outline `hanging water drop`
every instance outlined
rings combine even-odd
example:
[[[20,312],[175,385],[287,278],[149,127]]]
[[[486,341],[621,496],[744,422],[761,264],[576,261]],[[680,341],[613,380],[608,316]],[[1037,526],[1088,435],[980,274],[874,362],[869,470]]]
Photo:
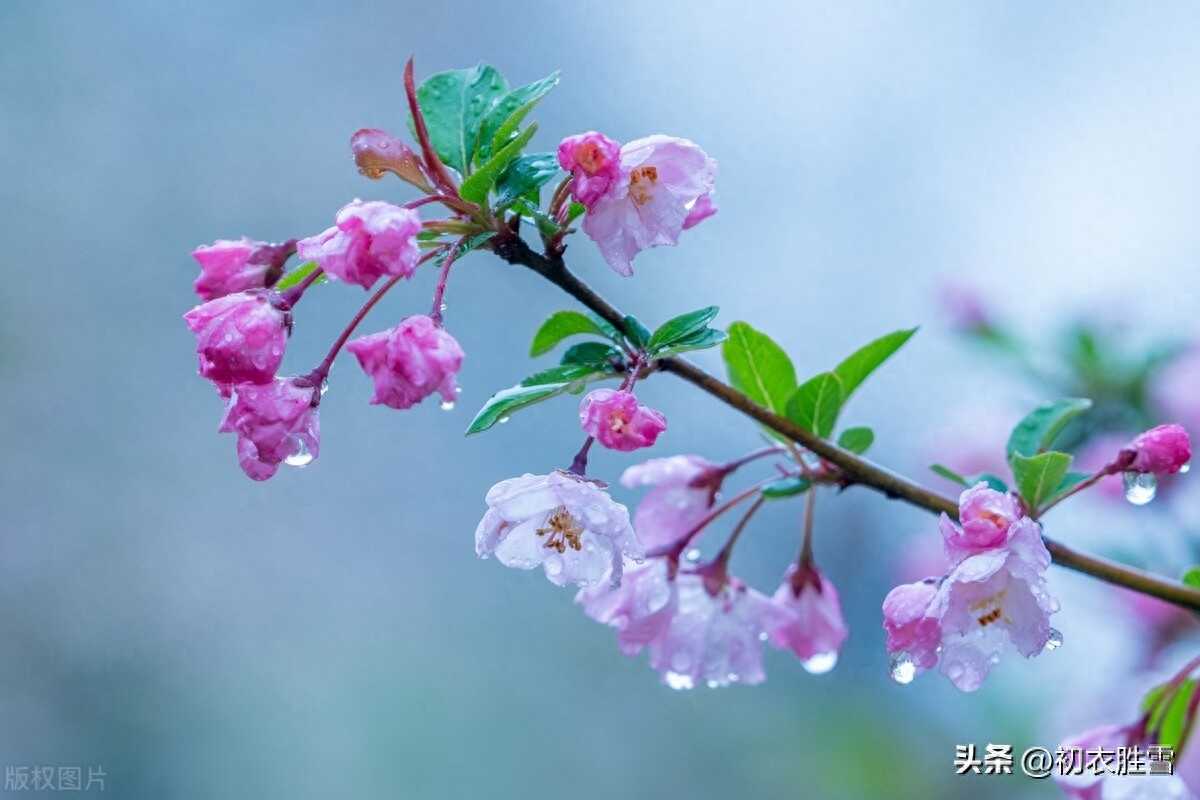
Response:
[[[684,555],[684,560],[691,564],[695,564],[699,562],[701,555],[700,549],[692,548],[687,551]]]
[[[444,401],[440,403],[440,408],[444,411],[450,411],[454,409],[455,405],[455,401]]]
[[[498,424],[505,424],[509,421],[509,417],[507,416],[503,416],[498,419]]]
[[[830,671],[836,664],[838,659],[838,655],[836,651],[817,654],[801,662],[802,668],[811,674],[822,674]]]
[[[1189,472],[1191,468],[1190,463],[1181,466],[1178,470],[1180,474],[1185,474]]]
[[[1057,650],[1063,643],[1063,635],[1056,629],[1050,628],[1048,638],[1045,647],[1048,650]]]
[[[916,672],[916,668],[911,655],[903,651],[899,651],[891,656],[889,663],[889,673],[892,680],[899,684],[908,684],[914,679]]]
[[[1156,495],[1157,485],[1156,477],[1151,473],[1125,472],[1123,476],[1124,495],[1127,501],[1138,506],[1145,505],[1152,501]]]
[[[284,463],[290,466],[297,467],[302,467],[307,465],[313,461],[313,457],[303,439],[296,439],[296,448],[290,455],[285,458]]]
[[[322,396],[328,391],[329,387],[329,383],[328,379],[323,379],[320,388],[320,393]]]
[[[669,688],[680,690],[691,689],[694,685],[694,681],[690,676],[671,671],[669,671],[665,674],[664,679]]]

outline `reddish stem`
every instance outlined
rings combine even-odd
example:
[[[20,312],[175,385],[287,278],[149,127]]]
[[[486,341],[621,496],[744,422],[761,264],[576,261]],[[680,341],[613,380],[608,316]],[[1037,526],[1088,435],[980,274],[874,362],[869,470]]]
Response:
[[[435,290],[430,317],[438,327],[442,326],[443,317],[442,306],[450,269],[462,247],[470,237],[465,235],[451,245],[441,268],[437,285]]]
[[[423,153],[426,170],[437,186],[446,194],[457,197],[458,191],[437,154],[431,142],[426,124],[418,102],[414,76],[414,60],[410,57],[405,67],[404,78],[405,90],[413,120],[416,137]]]

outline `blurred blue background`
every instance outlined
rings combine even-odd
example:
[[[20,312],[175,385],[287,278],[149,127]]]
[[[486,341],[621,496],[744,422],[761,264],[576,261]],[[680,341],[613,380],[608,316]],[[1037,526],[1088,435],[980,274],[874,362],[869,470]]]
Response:
[[[584,238],[573,241],[568,262],[619,306],[655,324],[676,313],[719,302],[718,324],[746,318],[786,346],[803,375],[820,372],[875,335],[921,323],[922,333],[858,395],[845,420],[877,427],[876,459],[925,478],[935,444],[1001,429],[1040,397],[956,344],[935,297],[947,281],[972,282],[1036,336],[1067,312],[1090,311],[1129,322],[1131,332],[1194,333],[1200,248],[1200,12],[1191,4],[922,3],[511,3],[163,3],[6,0],[0,4],[0,448],[0,766],[102,765],[108,795],[132,798],[348,797],[819,798],[1056,797],[1050,782],[953,775],[954,744],[1050,745],[1083,726],[1128,720],[1150,678],[1140,665],[1136,623],[1122,621],[1110,593],[1056,567],[1050,574],[1066,645],[1028,663],[1011,652],[978,694],[962,697],[936,672],[900,688],[887,681],[879,603],[901,575],[895,561],[933,537],[933,519],[857,488],[819,503],[817,559],[840,589],[853,633],[834,673],[811,677],[787,654],[768,652],[766,685],[675,693],[544,578],[475,559],[472,536],[488,486],[508,476],[565,466],[581,440],[572,399],[559,400],[480,437],[461,437],[472,412],[493,392],[533,370],[524,353],[541,319],[570,303],[551,286],[486,254],[471,255],[451,276],[446,323],[467,351],[460,408],[445,414],[432,402],[406,413],[368,406],[369,380],[343,359],[322,405],[323,451],[314,465],[253,484],[237,468],[232,437],[215,434],[222,403],[195,373],[194,341],[179,317],[194,304],[192,248],[219,238],[283,239],[322,231],[350,198],[410,199],[398,182],[370,182],[356,173],[346,143],[361,126],[404,134],[402,63],[414,53],[419,76],[489,60],[517,85],[561,68],[564,82],[536,110],[541,150],[569,134],[596,128],[621,141],[660,132],[693,138],[718,160],[718,214],[672,248],[641,254],[632,281],[614,276]],[[653,455],[692,452],[725,459],[758,446],[756,428],[668,376],[645,383],[644,397],[672,422]],[[779,502],[759,517],[732,564],[749,583],[770,593],[799,542],[799,507]],[[357,289],[331,285],[302,303],[284,370],[309,370],[364,297]],[[1059,517],[1056,536],[1085,545],[1095,530],[1141,538],[1176,521],[1154,507],[1127,521],[1125,509]],[[391,294],[365,326],[376,331],[428,306],[430,274]],[[593,470],[614,480],[633,458],[604,452]]]

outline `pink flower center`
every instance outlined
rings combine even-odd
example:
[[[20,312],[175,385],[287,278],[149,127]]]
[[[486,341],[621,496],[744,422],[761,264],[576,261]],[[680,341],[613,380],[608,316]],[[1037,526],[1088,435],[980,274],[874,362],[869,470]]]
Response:
[[[632,170],[629,193],[636,205],[642,205],[653,198],[651,190],[658,178],[657,168],[653,166],[644,166]]]
[[[975,615],[980,626],[985,627],[1000,620],[1003,616],[1003,603],[1007,588],[994,595],[971,604],[968,609]],[[1005,623],[1011,623],[1010,619],[1004,618]]]
[[[622,413],[616,410],[611,416],[609,425],[612,432],[619,434],[623,432],[628,425],[628,421]]]
[[[590,176],[594,176],[605,168],[607,161],[606,155],[595,142],[587,142],[580,146],[576,153],[577,164]]]
[[[567,546],[577,551],[582,550],[581,537],[584,531],[582,527],[564,506],[559,506],[549,517],[545,527],[537,529],[536,533],[538,537],[547,536],[544,547],[555,550],[560,554],[564,553]]]

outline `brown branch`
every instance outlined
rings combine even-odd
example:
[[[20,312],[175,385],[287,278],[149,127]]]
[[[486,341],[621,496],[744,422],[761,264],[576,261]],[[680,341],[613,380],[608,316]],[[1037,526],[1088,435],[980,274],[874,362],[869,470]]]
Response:
[[[659,369],[675,374],[745,415],[802,446],[840,469],[847,483],[860,485],[934,513],[945,513],[953,519],[958,517],[957,502],[892,472],[807,431],[791,421],[772,412],[688,361],[677,357],[658,359]],[[1044,543],[1057,565],[1200,612],[1200,590],[1135,568],[1075,550],[1044,535]],[[525,266],[561,288],[586,307],[607,321],[623,334],[627,334],[624,315],[568,270],[561,259],[537,253],[520,237],[507,229],[492,240],[493,250],[509,263]]]

